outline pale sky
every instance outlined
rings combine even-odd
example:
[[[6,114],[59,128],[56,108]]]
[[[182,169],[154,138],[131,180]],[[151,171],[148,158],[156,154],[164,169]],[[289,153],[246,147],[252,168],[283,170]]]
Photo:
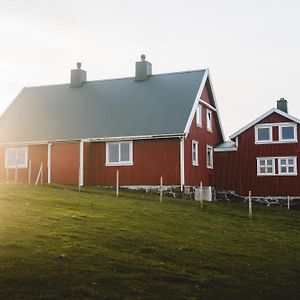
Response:
[[[128,0],[50,0],[0,0],[0,110],[1,114],[14,99],[23,87],[67,83],[70,78],[70,69],[74,68],[77,61],[82,61],[82,68],[87,71],[88,80],[94,80],[134,76],[135,61],[140,60],[140,55],[144,52],[152,65],[154,74],[209,68],[221,116],[221,120],[226,137],[274,106],[279,98],[284,97],[289,101],[289,113],[300,119],[300,0],[159,0],[146,1]]]

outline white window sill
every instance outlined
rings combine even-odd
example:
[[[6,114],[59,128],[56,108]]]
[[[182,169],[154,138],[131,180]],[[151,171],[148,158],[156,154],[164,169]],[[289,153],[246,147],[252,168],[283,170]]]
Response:
[[[270,176],[278,176],[278,174],[257,174],[257,176],[263,176],[261,177]]]
[[[133,162],[116,162],[112,163],[106,163],[105,166],[132,166],[133,164]]]
[[[281,174],[283,173],[277,175],[280,176],[297,176],[297,173],[287,173]]]
[[[213,169],[213,165],[207,165],[208,170],[209,169]]]
[[[200,165],[196,162],[193,162],[192,165],[194,166],[198,166]]]
[[[296,143],[299,141],[295,140],[280,140],[278,141],[255,141],[255,144],[259,145],[260,144],[287,144]]]
[[[7,166],[4,168],[9,169],[17,169],[15,168],[20,169],[26,169],[29,167],[22,165],[24,166],[16,166],[18,167],[14,166]]]

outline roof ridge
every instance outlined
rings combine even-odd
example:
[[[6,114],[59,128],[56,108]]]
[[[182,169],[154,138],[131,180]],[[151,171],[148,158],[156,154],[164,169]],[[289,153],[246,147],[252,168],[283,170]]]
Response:
[[[203,69],[199,69],[182,71],[162,73],[150,75],[150,78],[154,76],[174,75],[178,74],[189,73],[204,71],[208,70],[207,69],[208,68]],[[131,77],[126,77],[110,78],[94,80],[89,80],[85,82],[85,84],[97,82],[114,81],[119,80],[132,79],[136,78],[133,76],[129,76]],[[57,84],[53,84],[43,85],[31,86],[23,87],[26,89],[37,88],[42,87],[46,87],[63,86],[70,85],[70,83],[61,83]]]

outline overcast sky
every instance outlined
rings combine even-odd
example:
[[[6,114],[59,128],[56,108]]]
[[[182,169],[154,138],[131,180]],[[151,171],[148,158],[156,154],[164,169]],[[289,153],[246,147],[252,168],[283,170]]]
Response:
[[[109,0],[50,0],[12,0],[8,1],[0,0],[0,114],[4,111],[24,86],[35,86],[69,82],[70,69],[75,67],[76,61],[81,61],[89,80],[134,76],[134,64],[143,52],[152,64],[154,74],[206,68],[210,69],[213,84],[220,111],[223,127],[227,136],[276,105],[276,100],[284,96],[289,102],[289,114],[300,117],[300,0],[170,0],[165,1]]]

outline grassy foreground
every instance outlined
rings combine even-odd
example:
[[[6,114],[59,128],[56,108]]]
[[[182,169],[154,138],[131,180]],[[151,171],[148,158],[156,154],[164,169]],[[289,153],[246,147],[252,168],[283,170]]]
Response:
[[[23,185],[10,185],[0,184],[0,299],[300,299],[300,210],[296,211],[272,207],[254,207],[254,221],[247,220],[247,206],[235,204],[207,203],[202,211],[196,201],[167,198],[160,204],[157,196],[121,192],[120,198],[113,197],[113,191],[84,192],[80,193],[60,187],[30,187]]]

